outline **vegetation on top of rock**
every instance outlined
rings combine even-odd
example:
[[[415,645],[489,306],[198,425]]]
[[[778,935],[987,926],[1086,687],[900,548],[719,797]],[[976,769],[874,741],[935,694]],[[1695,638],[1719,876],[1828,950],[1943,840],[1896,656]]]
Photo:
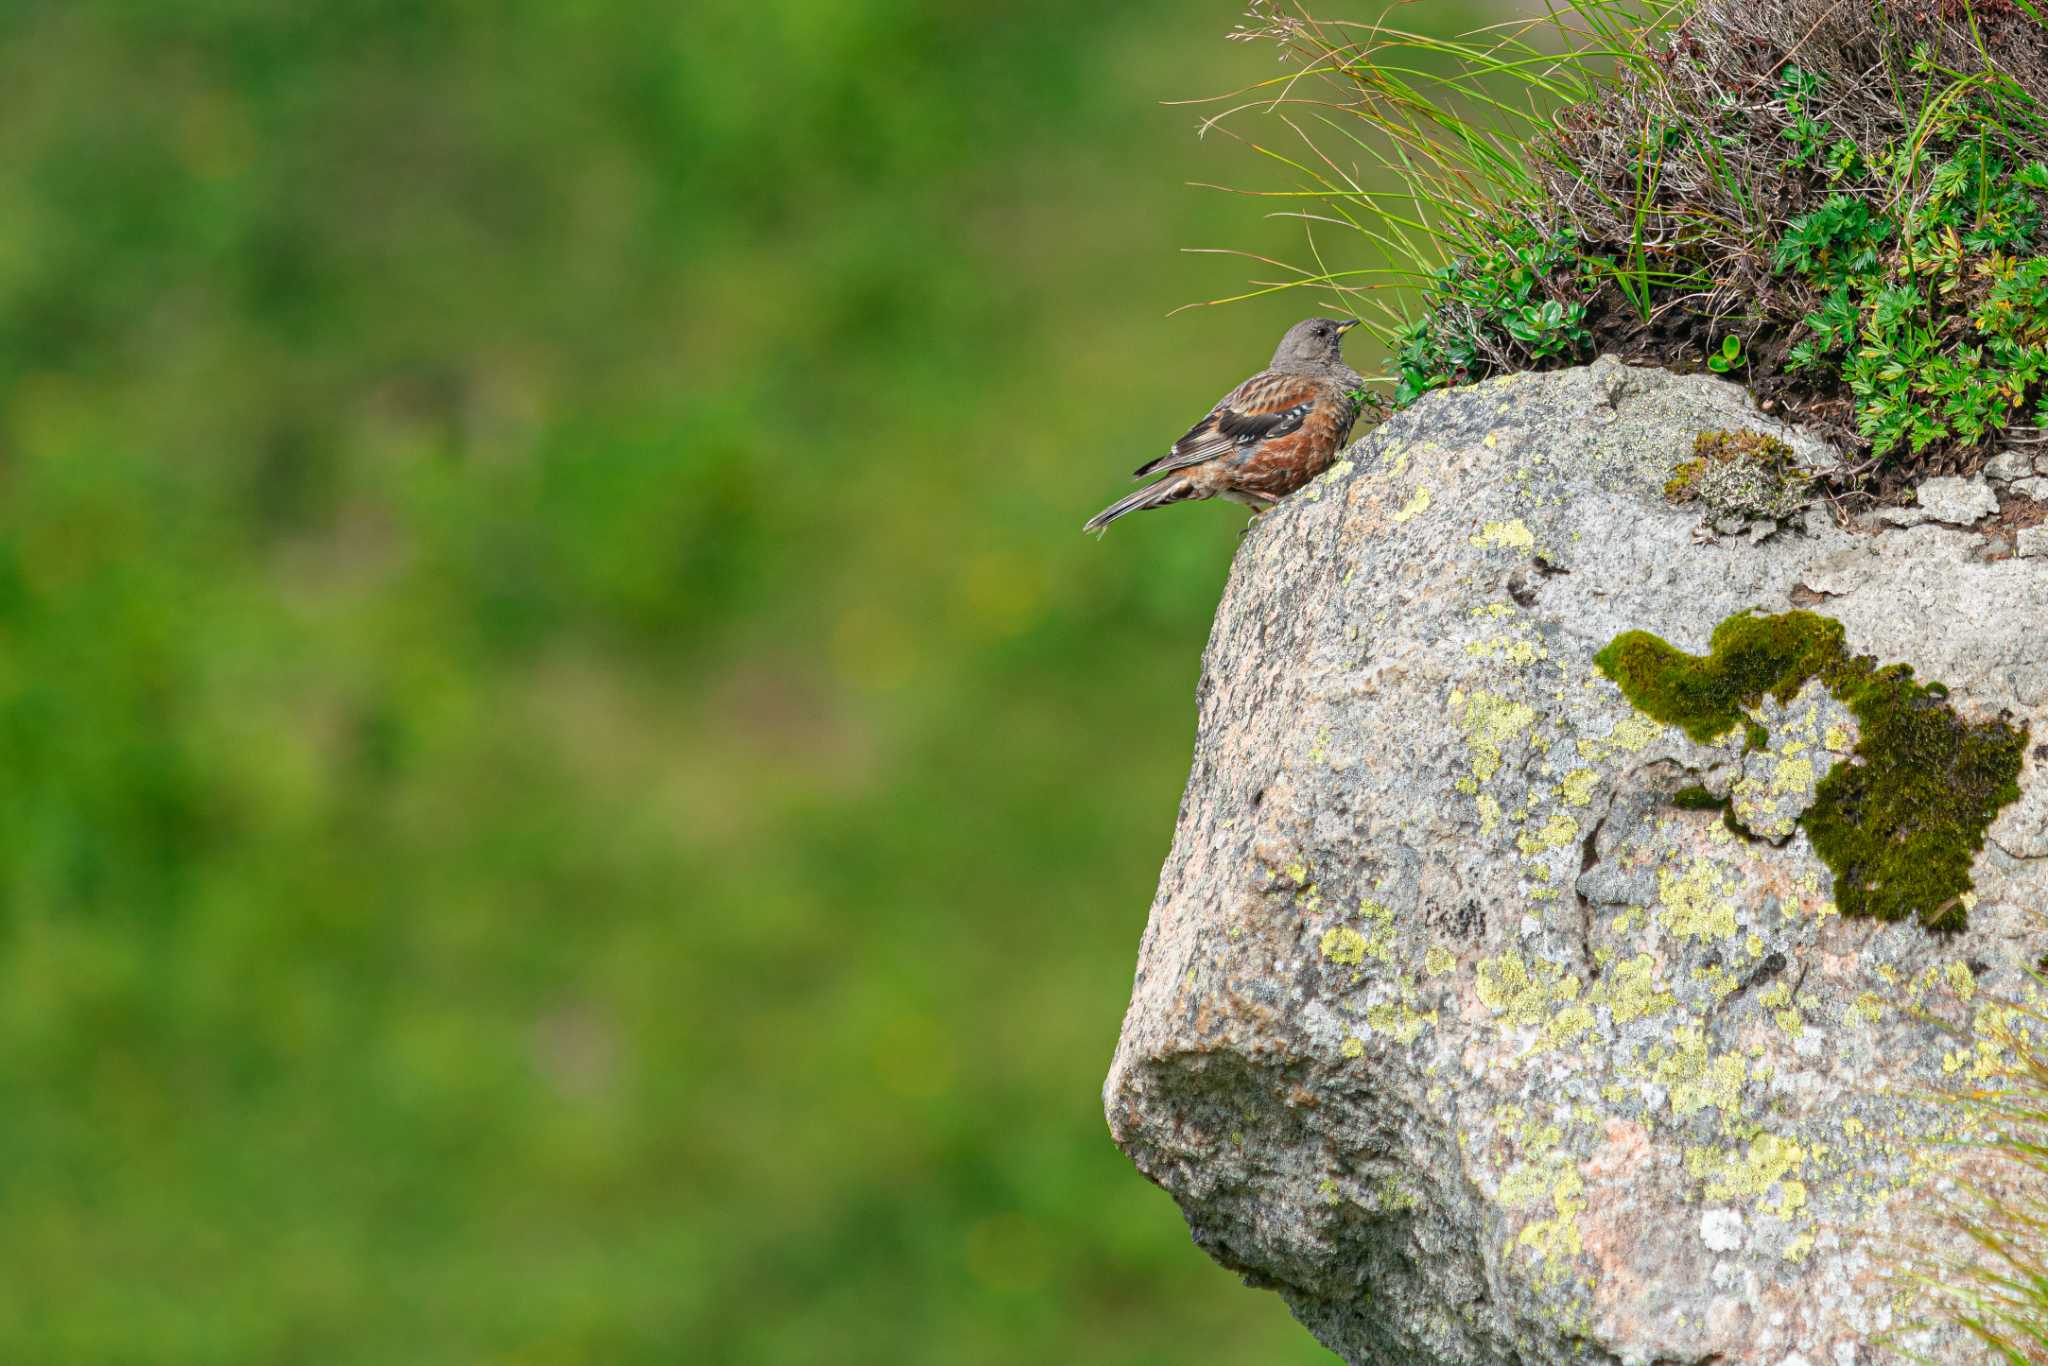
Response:
[[[1790,447],[1784,441],[1752,430],[1700,432],[1696,438],[1693,458],[1675,466],[1663,492],[1673,503],[1703,503],[1712,513],[1781,520],[1793,515],[1806,503],[1813,476],[1798,464]]]
[[[1782,0],[1566,0],[1541,18],[1454,42],[1399,30],[1387,19],[1326,23],[1260,0],[1248,37],[1278,42],[1292,65],[1254,107],[1280,116],[1309,150],[1261,148],[1297,171],[1312,233],[1348,227],[1393,267],[1353,267],[1331,243],[1312,239],[1315,265],[1270,288],[1314,287],[1375,322],[1389,348],[1396,407],[1432,389],[1508,370],[1572,365],[1602,351],[1681,369],[1740,370],[1753,390],[1862,455],[1832,476],[1844,488],[1878,492],[1979,463],[1999,440],[2048,422],[2048,31],[2033,0]]]
[[[1891,921],[1913,915],[1929,930],[1956,930],[1966,924],[1971,865],[1997,812],[2020,795],[2017,781],[2028,733],[1999,720],[1971,723],[1948,705],[1942,684],[1915,682],[1911,667],[1848,654],[1839,622],[1797,610],[1776,616],[1735,615],[1714,629],[1707,657],[1692,656],[1643,631],[1624,632],[1596,656],[1595,663],[1638,709],[1704,743],[1720,739],[1740,721],[1749,724],[1751,748],[1758,746],[1757,720],[1747,714],[1768,694],[1786,703],[1817,677],[1856,716],[1860,733],[1852,761],[1835,764],[1816,789],[1814,806],[1799,818],[1817,853],[1835,874],[1835,901],[1843,914]]]

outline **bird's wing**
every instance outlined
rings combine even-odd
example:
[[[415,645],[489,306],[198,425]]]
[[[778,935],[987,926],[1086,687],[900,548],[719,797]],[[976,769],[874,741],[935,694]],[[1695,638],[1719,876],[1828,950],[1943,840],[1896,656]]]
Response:
[[[1247,380],[1225,398],[1160,457],[1140,467],[1134,474],[1139,478],[1178,471],[1298,430],[1321,396],[1321,385],[1313,378],[1268,371]]]

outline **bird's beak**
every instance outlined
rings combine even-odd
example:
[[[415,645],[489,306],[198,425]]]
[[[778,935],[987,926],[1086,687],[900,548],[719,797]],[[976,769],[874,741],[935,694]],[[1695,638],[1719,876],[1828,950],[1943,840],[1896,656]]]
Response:
[[[1341,321],[1336,329],[1339,336],[1343,335],[1352,329],[1360,325],[1361,320],[1354,319]]]

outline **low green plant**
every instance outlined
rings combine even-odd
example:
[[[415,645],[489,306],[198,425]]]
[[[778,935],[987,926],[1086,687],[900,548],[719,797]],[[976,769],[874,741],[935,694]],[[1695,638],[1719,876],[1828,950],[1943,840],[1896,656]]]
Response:
[[[1520,224],[1501,231],[1496,248],[1460,259],[1433,272],[1426,292],[1432,306],[1423,316],[1394,333],[1392,350],[1398,383],[1393,402],[1401,407],[1433,389],[1476,378],[1516,364],[1535,365],[1557,358],[1584,359],[1591,341],[1584,302],[1568,297],[1579,263],[1568,238],[1542,235]]]
[[[1731,334],[1724,338],[1719,348],[1709,354],[1706,362],[1709,369],[1718,374],[1726,374],[1740,368],[1743,363],[1743,347],[1741,339]]]
[[[2048,166],[2037,160],[2016,166],[1995,137],[1999,118],[2030,98],[1996,77],[1972,78],[1953,86],[1956,96],[1919,123],[1911,146],[1892,143],[1866,151],[1847,138],[1855,163],[1870,163],[1889,175],[1890,195],[1838,193],[1789,223],[1774,252],[1774,267],[1811,287],[1817,299],[1787,357],[1793,368],[1820,372],[1846,389],[1855,401],[1858,429],[1878,458],[1924,451],[1938,443],[1973,447],[2007,428],[2029,406],[2037,420],[2048,421],[2048,259],[2030,253],[2041,246]]]

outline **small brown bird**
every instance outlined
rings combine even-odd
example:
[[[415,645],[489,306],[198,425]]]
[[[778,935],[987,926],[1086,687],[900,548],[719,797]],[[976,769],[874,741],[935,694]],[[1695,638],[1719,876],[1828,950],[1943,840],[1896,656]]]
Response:
[[[1085,523],[1084,530],[1098,533],[1129,512],[1221,496],[1263,511],[1331,466],[1359,414],[1365,382],[1342,358],[1340,343],[1357,321],[1311,318],[1293,326],[1282,338],[1269,368],[1238,385],[1161,457],[1138,468],[1134,477],[1166,476],[1109,506]]]

